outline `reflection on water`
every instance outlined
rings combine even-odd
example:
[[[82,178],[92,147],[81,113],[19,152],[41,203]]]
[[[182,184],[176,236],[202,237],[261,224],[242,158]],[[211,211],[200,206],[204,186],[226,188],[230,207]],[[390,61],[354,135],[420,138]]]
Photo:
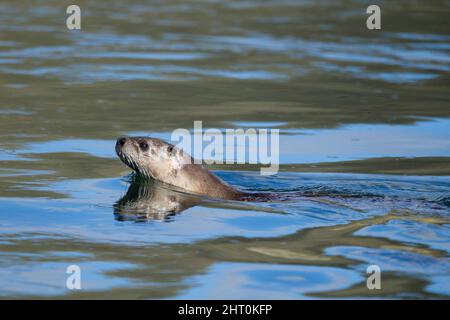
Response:
[[[117,220],[122,221],[130,219],[137,221],[141,220],[145,221],[150,220],[161,220],[166,221],[172,216],[200,203],[202,200],[197,197],[172,190],[162,184],[152,181],[135,177],[131,183],[126,194],[114,204],[114,214]]]
[[[450,186],[449,104],[450,41],[447,0],[381,2],[383,31],[372,32],[365,29],[365,4],[359,1],[176,1],[150,1],[138,0],[106,2],[78,1],[82,9],[82,31],[70,32],[64,27],[65,6],[53,1],[2,1],[0,8],[0,297],[125,298],[346,298],[351,297],[446,298],[450,296],[449,226]],[[194,120],[203,120],[203,128],[280,127],[281,174],[261,178],[250,165],[215,167],[222,179],[245,190],[283,194],[278,200],[257,203],[207,200],[171,190],[159,183],[137,181],[114,155],[114,141],[120,135],[140,133],[167,139],[175,128],[191,128]],[[82,268],[82,291],[68,291],[65,286],[67,265],[77,264]],[[365,284],[367,265],[378,264],[382,271],[382,291],[368,291]]]

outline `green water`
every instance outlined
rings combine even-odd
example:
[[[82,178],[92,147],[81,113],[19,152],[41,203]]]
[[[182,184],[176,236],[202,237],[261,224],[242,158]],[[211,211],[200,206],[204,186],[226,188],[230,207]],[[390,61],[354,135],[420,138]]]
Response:
[[[450,40],[447,1],[381,1],[382,31],[368,31],[365,25],[367,3],[363,1],[127,1],[77,1],[82,11],[82,31],[70,31],[65,28],[66,7],[57,1],[3,1],[0,5],[0,297],[5,298],[286,298],[380,297],[387,298],[448,298],[450,294],[450,229],[449,210],[450,188]],[[321,191],[325,196],[266,203],[237,203],[195,199],[157,185],[137,183],[114,153],[115,138],[123,135],[144,134],[168,139],[175,128],[192,128],[194,120],[203,120],[203,128],[280,127],[280,174],[262,178],[254,165],[212,166],[224,180],[243,189],[276,192]],[[82,269],[82,290],[67,290],[65,269],[73,263]],[[367,290],[365,269],[375,263],[382,270],[382,290]],[[154,208],[170,198],[182,208],[177,214],[158,214]]]

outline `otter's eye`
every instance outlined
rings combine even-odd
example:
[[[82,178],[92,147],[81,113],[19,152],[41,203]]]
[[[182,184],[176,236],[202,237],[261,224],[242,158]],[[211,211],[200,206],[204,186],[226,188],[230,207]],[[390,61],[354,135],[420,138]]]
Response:
[[[168,149],[169,154],[170,153],[172,152],[174,147],[172,146],[168,146],[167,151]]]
[[[148,150],[148,144],[145,142],[141,142],[140,141],[139,146],[142,151],[144,151]]]

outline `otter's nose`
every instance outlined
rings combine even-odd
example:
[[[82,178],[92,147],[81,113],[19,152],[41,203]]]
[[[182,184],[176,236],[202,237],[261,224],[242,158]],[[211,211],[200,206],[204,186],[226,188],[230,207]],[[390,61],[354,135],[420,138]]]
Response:
[[[118,139],[116,143],[117,146],[123,146],[125,144],[126,140],[126,138],[124,137],[122,137]]]

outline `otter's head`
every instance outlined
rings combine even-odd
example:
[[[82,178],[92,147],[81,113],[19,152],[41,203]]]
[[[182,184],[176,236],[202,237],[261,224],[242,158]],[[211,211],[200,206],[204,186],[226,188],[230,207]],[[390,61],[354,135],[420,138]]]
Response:
[[[117,140],[115,149],[118,156],[127,166],[144,176],[170,183],[170,180],[175,179],[178,171],[184,165],[193,163],[191,157],[180,149],[160,139],[145,137],[122,137]]]

